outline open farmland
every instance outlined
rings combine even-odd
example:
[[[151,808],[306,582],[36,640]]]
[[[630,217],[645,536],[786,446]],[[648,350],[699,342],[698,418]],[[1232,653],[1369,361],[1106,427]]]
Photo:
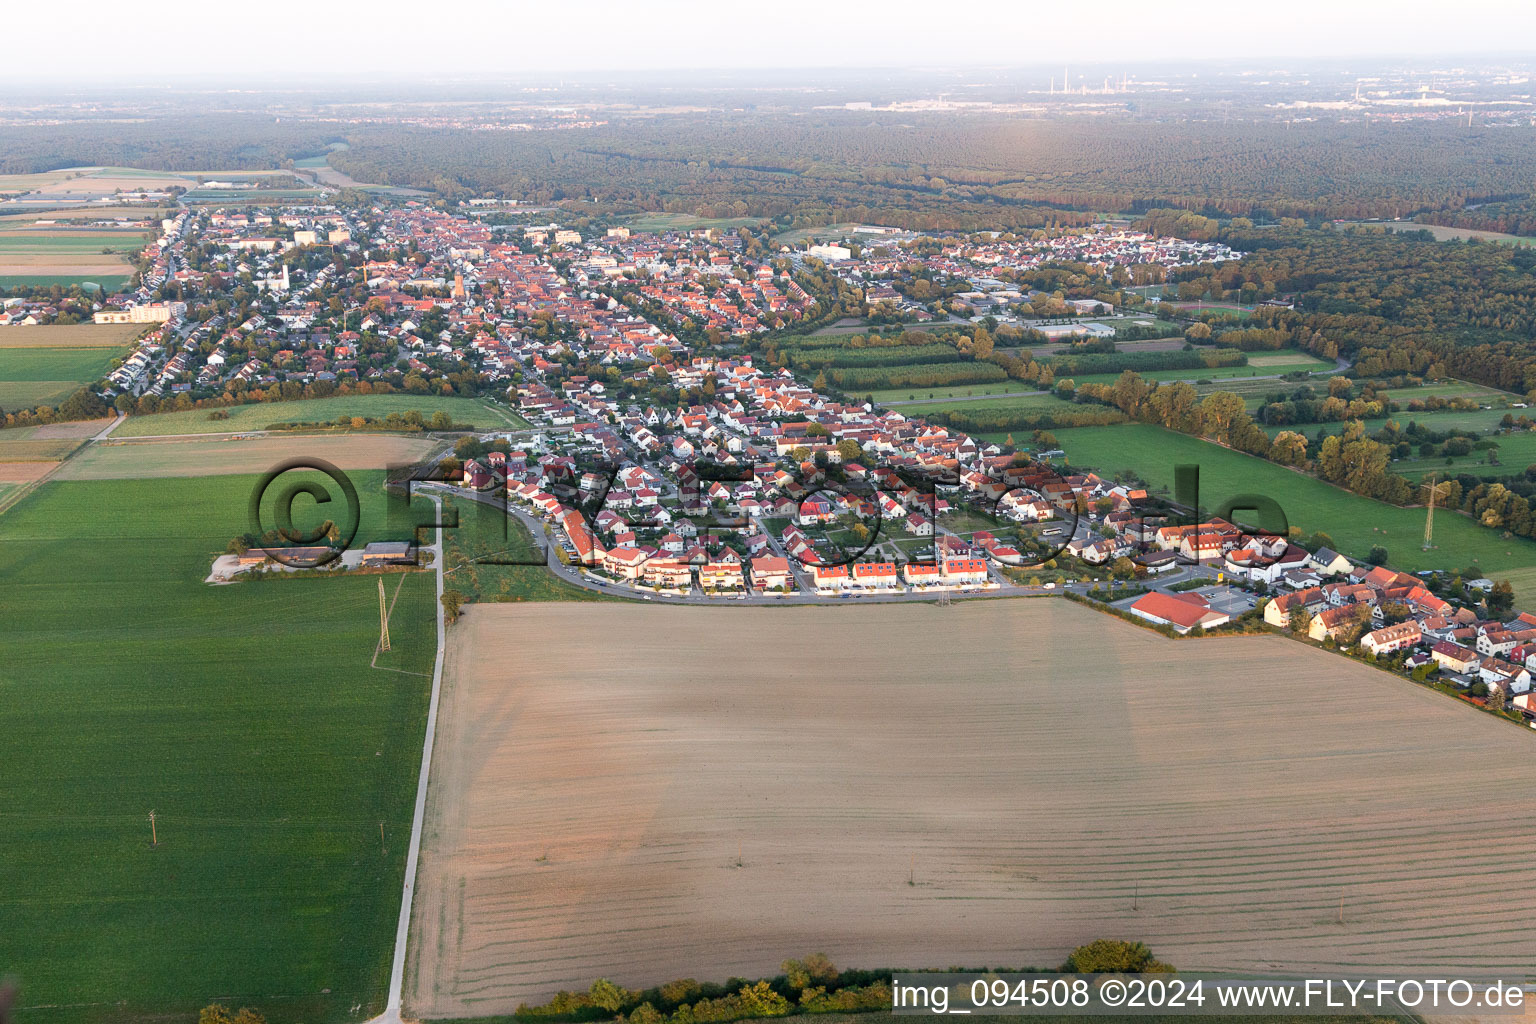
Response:
[[[1460,569],[1476,562],[1489,574],[1536,565],[1536,542],[1516,537],[1507,539],[1459,514],[1438,514],[1435,523],[1435,550],[1421,550],[1425,514],[1424,509],[1400,508],[1350,493],[1304,474],[1192,437],[1145,424],[1124,424],[1115,426],[1076,428],[1054,431],[1073,466],[1088,466],[1108,475],[1131,468],[1155,488],[1172,488],[1174,465],[1191,464],[1200,466],[1201,504],[1209,512],[1232,496],[1245,493],[1268,495],[1278,501],[1292,526],[1329,533],[1340,551],[1363,560],[1373,545],[1386,546],[1393,566],[1405,570]]]
[[[1037,385],[1021,380],[1009,379],[980,385],[976,384],[941,386],[926,388],[907,388],[876,390],[872,393],[876,402],[880,404],[910,400],[915,401],[984,395],[999,395],[1040,390]]]
[[[220,410],[199,409],[132,417],[114,433],[114,437],[132,437],[221,433],[261,430],[276,423],[306,422],[329,426],[340,416],[382,418],[391,413],[419,412],[428,419],[437,411],[444,411],[457,423],[468,423],[481,430],[525,428],[528,423],[509,409],[475,398],[392,394],[388,395],[354,395],[276,403],[262,403],[228,407]],[[228,419],[210,419],[215,411],[228,414]]]
[[[35,348],[98,348],[125,349],[136,339],[151,329],[153,325],[137,324],[77,324],[67,325],[12,327],[0,329],[0,350]],[[8,358],[0,354],[0,366]]]
[[[43,405],[55,405],[80,387],[100,379],[109,371],[113,358],[126,353],[126,346],[83,347],[76,344],[59,347],[24,347],[0,346],[0,409],[28,408]],[[40,331],[48,328],[7,328],[16,331]]]
[[[20,983],[19,1024],[190,1021],[210,1001],[259,1006],[275,1020],[322,1022],[365,1020],[383,1009],[425,718],[428,676],[370,669],[378,632],[377,585],[367,576],[272,580],[211,587],[202,583],[213,557],[245,523],[252,476],[149,481],[48,482],[0,518],[0,579],[4,579],[5,671],[0,672],[0,731],[7,737],[0,771],[6,853],[0,859],[0,964]],[[435,650],[433,578],[424,572],[406,579],[391,613],[390,668],[429,673]],[[381,473],[356,475],[363,515],[359,541],[380,538],[385,521]],[[147,813],[156,810],[159,847],[151,848]]]
[[[106,441],[94,445],[60,470],[61,479],[86,480],[198,476],[243,473],[261,473],[293,457],[321,458],[341,469],[383,469],[393,465],[411,463],[425,457],[436,444],[428,438],[414,435],[382,434],[348,434],[335,436],[277,435],[246,439],[198,439],[159,441]]]
[[[1176,642],[1065,601],[1041,600],[837,609],[690,609],[619,605],[476,605],[451,636],[408,973],[407,1011],[427,1017],[492,1015],[604,977],[635,988],[675,978],[770,975],[785,956],[822,949],[842,966],[1052,963],[1076,944],[1105,935],[1135,935],[1180,968],[1526,970],[1536,953],[1526,910],[1504,894],[1521,881],[1536,828],[1536,738],[1430,691],[1279,637]],[[764,656],[765,630],[796,637],[793,653]],[[1179,673],[1142,671],[1177,657]],[[1334,921],[1342,894],[1347,923]]]
[[[42,284],[46,282],[31,280],[10,281],[11,278],[63,278],[57,283],[72,284],[90,281],[108,287],[103,278],[125,279],[132,274],[131,256],[143,247],[152,230],[140,228],[121,229],[81,226],[63,221],[52,224],[8,223],[0,226],[0,284]]]

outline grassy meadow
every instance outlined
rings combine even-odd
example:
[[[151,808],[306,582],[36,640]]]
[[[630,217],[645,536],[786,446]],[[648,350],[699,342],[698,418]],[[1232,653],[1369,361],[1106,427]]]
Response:
[[[6,668],[0,675],[0,728],[8,738],[0,772],[6,851],[0,862],[0,961],[20,985],[19,1024],[188,1019],[210,1001],[259,1007],[272,1021],[362,1021],[383,1009],[435,645],[433,580],[429,573],[385,577],[393,598],[391,654],[371,669],[378,629],[377,585],[371,577],[285,578],[212,587],[203,583],[213,557],[244,526],[251,475],[141,481],[50,482],[0,518]],[[358,473],[364,540],[386,534],[380,473]],[[148,814],[154,810],[159,844],[151,847]]]
[[[444,531],[446,579],[444,587],[462,592],[473,602],[571,601],[618,600],[567,583],[559,579],[542,564],[543,554],[534,544],[526,527],[520,522],[480,502],[444,498],[445,511],[456,512],[460,520],[457,528]],[[532,562],[541,564],[497,565],[479,559]]]

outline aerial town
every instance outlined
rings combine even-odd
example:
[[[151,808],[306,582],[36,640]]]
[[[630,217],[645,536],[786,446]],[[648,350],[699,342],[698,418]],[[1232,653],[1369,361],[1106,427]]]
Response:
[[[454,485],[555,539],[549,565],[579,585],[643,600],[881,600],[1039,593],[1061,589],[1176,634],[1246,628],[1254,619],[1480,693],[1533,715],[1530,671],[1536,668],[1536,615],[1480,620],[1474,609],[1491,582],[1406,574],[1298,545],[1299,537],[1257,533],[1220,518],[1198,521],[1137,485],[1072,471],[1054,450],[993,443],[856,397],[834,397],[737,343],[796,324],[819,307],[804,271],[815,270],[854,292],[866,315],[919,326],[939,321],[1007,327],[1022,304],[1059,317],[1030,327],[1049,341],[1094,340],[1147,313],[1018,288],[1002,277],[1067,258],[1122,276],[1241,258],[1226,246],[1105,227],[1034,240],[984,233],[919,244],[918,234],[858,226],[841,242],[768,250],[743,234],[711,229],[650,234],[617,227],[591,239],[557,225],[490,226],[483,203],[446,211],[411,203],[344,211],[335,207],[184,210],[161,224],[136,290],[90,311],[96,323],[154,324],[110,375],[102,398],[137,412],[184,409],[219,395],[273,400],[392,389],[421,394],[496,392],[529,426],[481,436],[450,461]],[[238,324],[208,307],[193,321],[183,300],[217,277],[254,291],[257,311]],[[8,300],[8,324],[48,323],[62,311],[53,303]],[[261,546],[223,561],[222,578],[272,563]],[[1041,583],[1038,565],[1077,568],[1074,577]]]

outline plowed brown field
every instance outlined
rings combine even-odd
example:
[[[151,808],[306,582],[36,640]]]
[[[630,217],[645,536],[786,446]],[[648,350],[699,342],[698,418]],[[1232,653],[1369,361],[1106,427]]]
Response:
[[[1401,680],[1276,636],[1176,642],[1061,600],[1010,600],[943,608],[917,605],[787,609],[672,608],[613,604],[478,605],[452,630],[412,938],[406,1010],[425,1017],[494,1015],[604,976],[634,988],[677,978],[772,975],[783,958],[821,950],[845,966],[1056,965],[1074,945],[1099,937],[1138,938],[1179,968],[1514,971],[1536,964],[1536,934],[1523,896],[1536,834],[1536,736]]]

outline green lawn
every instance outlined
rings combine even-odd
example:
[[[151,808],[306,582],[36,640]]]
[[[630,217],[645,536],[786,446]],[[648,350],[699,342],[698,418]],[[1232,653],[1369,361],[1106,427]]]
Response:
[[[1536,542],[1518,538],[1506,539],[1458,514],[1437,514],[1435,525],[1436,549],[1421,551],[1425,513],[1423,509],[1403,509],[1361,497],[1291,470],[1191,437],[1144,424],[1124,425],[1054,430],[1073,466],[1090,466],[1104,473],[1133,468],[1155,488],[1173,486],[1173,467],[1178,464],[1199,465],[1201,472],[1200,504],[1210,511],[1237,494],[1254,493],[1270,496],[1279,503],[1291,524],[1309,532],[1321,530],[1332,536],[1341,552],[1362,559],[1375,544],[1388,548],[1392,566],[1409,571],[1432,568],[1455,569],[1477,562],[1490,574],[1536,566]]]
[[[527,428],[527,422],[504,406],[496,406],[477,398],[391,394],[387,395],[357,395],[276,403],[262,403],[229,407],[218,411],[228,413],[228,419],[210,419],[212,408],[131,417],[114,432],[116,437],[217,433],[259,430],[279,422],[313,422],[326,425],[341,416],[385,417],[390,413],[420,412],[426,418],[440,410],[449,414],[456,423],[468,423],[480,429]]]
[[[212,558],[243,525],[252,476],[47,484],[0,518],[0,602],[6,624],[0,707],[6,754],[0,765],[5,854],[0,859],[0,961],[20,985],[19,1024],[190,1019],[209,1001],[258,1007],[273,1021],[316,1023],[365,1020],[383,1009],[424,727],[429,676],[372,669],[379,619],[373,577],[293,578],[210,587],[202,582]],[[428,674],[435,650],[433,576],[422,572],[405,579],[392,611],[390,668]],[[366,539],[383,531],[381,473],[357,473]],[[158,847],[150,847],[149,811],[157,812]],[[402,578],[387,575],[391,596]]]

